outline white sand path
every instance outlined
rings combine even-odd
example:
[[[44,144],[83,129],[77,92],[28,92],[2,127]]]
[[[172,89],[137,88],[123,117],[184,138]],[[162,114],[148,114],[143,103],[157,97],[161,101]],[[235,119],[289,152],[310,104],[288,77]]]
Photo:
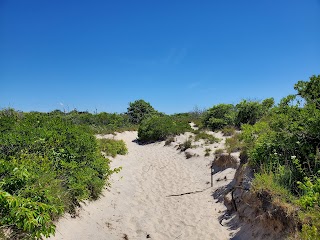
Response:
[[[112,167],[122,167],[121,173],[112,175],[111,182],[111,187],[105,190],[101,198],[94,202],[90,202],[83,206],[78,217],[72,218],[67,215],[57,222],[56,236],[49,239],[85,240],[89,239],[96,240],[119,240],[124,239],[137,240],[150,238],[156,240],[190,240],[229,239],[233,232],[220,224],[218,218],[225,209],[224,205],[215,201],[212,196],[215,189],[229,183],[234,175],[234,170],[228,169],[214,175],[215,179],[227,177],[228,181],[214,181],[214,186],[210,188],[210,171],[209,164],[213,158],[197,157],[186,159],[184,154],[171,147],[165,147],[163,142],[146,145],[139,145],[132,141],[137,138],[137,132],[123,132],[114,138],[124,140],[129,150],[128,154],[124,156],[117,156],[112,162]],[[205,190],[194,194],[168,197],[172,195],[186,193]]]

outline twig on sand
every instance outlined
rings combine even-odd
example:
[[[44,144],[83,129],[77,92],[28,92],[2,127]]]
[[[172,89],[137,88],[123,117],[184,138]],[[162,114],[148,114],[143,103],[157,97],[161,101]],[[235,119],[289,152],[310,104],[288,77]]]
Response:
[[[209,188],[204,188],[206,189],[196,191],[190,192],[179,194],[174,194],[166,196],[166,197],[181,196],[190,194],[194,194],[198,193],[203,192],[211,187],[207,187]]]

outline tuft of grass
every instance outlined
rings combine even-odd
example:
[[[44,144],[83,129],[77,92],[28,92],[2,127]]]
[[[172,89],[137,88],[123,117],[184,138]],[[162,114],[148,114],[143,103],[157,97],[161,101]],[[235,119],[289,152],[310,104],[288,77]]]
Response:
[[[212,135],[209,134],[202,131],[198,131],[200,132],[195,133],[195,141],[197,141],[201,139],[205,140],[206,143],[209,144],[217,143],[221,140],[217,138]]]
[[[165,146],[167,146],[171,145],[171,143],[175,141],[174,137],[172,136],[170,137],[168,137],[165,142]]]
[[[210,156],[210,152],[213,151],[209,148],[206,148],[205,151],[205,155],[203,156],[207,156],[205,157]]]
[[[186,159],[192,158],[194,155],[190,154],[192,153],[186,152],[185,153]]]
[[[228,153],[237,152],[241,150],[242,146],[241,140],[240,138],[240,134],[238,134],[240,133],[236,134],[231,137],[226,139],[226,148]]]
[[[224,136],[231,136],[235,134],[236,130],[234,126],[227,126],[225,127],[221,130]]]
[[[123,140],[105,139],[98,139],[98,142],[100,150],[106,154],[108,156],[110,156],[115,157],[117,154],[124,155],[128,153],[128,150],[124,141]]]
[[[215,152],[216,155],[222,154],[224,151],[225,150],[218,148],[220,149],[216,149]]]
[[[193,140],[189,139],[187,140],[181,144],[179,144],[178,149],[182,150],[180,151],[183,152],[181,151],[186,151],[187,149],[192,148],[192,141]]]
[[[252,191],[258,193],[258,192],[267,191],[274,197],[274,201],[277,197],[276,201],[281,202],[293,203],[294,199],[293,195],[291,194],[289,190],[280,185],[276,180],[276,179],[275,175],[271,172],[269,173],[256,173],[254,178],[252,182]]]

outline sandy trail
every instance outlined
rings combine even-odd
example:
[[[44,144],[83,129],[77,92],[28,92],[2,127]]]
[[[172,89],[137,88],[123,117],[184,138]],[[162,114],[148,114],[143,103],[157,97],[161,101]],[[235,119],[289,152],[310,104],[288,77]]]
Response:
[[[124,140],[128,146],[129,154],[124,156],[117,156],[112,162],[112,167],[123,167],[120,173],[112,176],[110,188],[104,190],[103,195],[97,201],[86,203],[80,211],[79,217],[73,218],[67,215],[57,222],[56,236],[50,239],[87,239],[97,240],[95,239],[117,240],[124,239],[135,240],[148,238],[157,240],[186,239],[190,240],[229,239],[233,232],[225,227],[219,224],[218,217],[222,215],[225,208],[221,203],[216,203],[212,196],[214,190],[229,183],[234,175],[234,170],[228,169],[214,175],[215,179],[223,179],[226,175],[227,181],[214,182],[214,186],[210,188],[210,172],[209,165],[213,157],[206,158],[202,156],[186,159],[184,154],[171,147],[165,147],[163,142],[146,145],[139,145],[133,141],[137,138],[137,132],[123,132],[114,138]],[[197,191],[202,191],[197,193],[178,196],[170,196]]]

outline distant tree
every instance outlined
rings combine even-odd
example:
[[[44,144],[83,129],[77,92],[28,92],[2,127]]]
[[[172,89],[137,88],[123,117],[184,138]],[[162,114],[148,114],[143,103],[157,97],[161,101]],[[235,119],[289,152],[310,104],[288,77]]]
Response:
[[[157,113],[157,111],[151,106],[149,102],[145,102],[144,100],[140,99],[129,103],[129,107],[127,109],[127,114],[129,117],[130,122],[131,122],[135,124],[139,124],[142,120],[151,115]]]

